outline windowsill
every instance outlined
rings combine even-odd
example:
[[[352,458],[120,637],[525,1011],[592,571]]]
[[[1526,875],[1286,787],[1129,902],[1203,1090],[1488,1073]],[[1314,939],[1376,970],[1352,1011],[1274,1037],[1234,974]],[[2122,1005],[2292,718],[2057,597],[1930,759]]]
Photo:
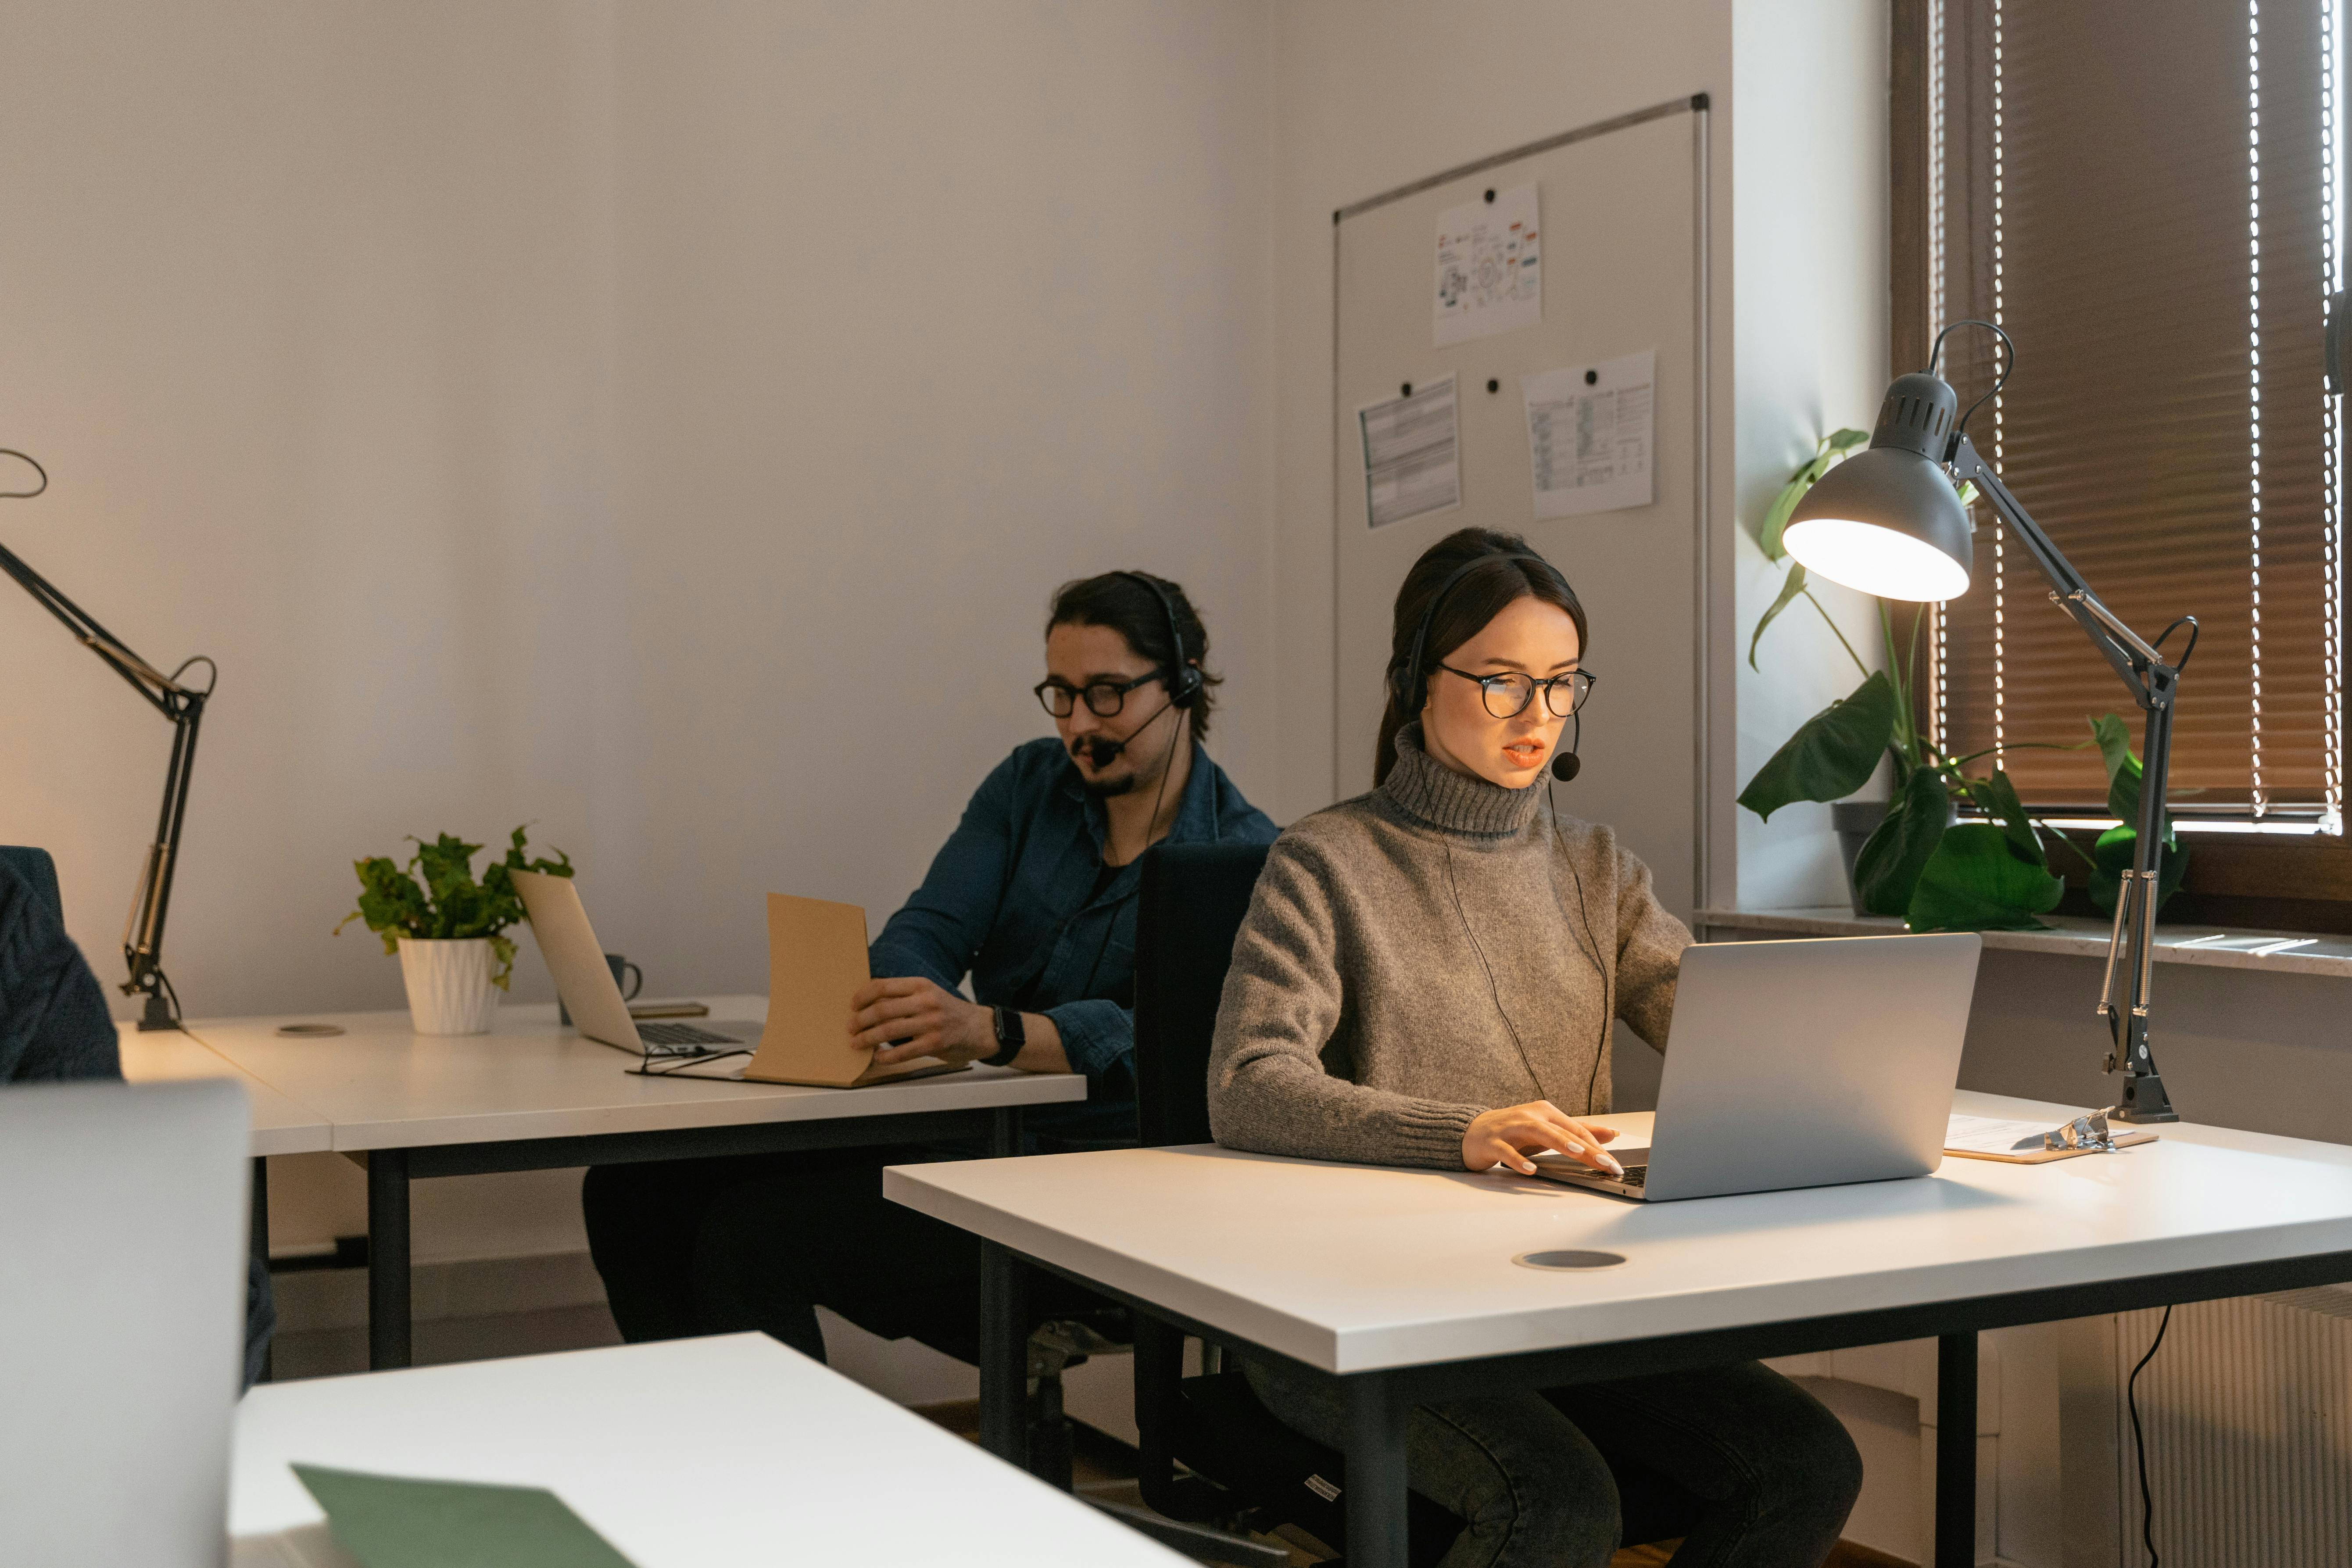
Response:
[[[2158,926],[2155,961],[2280,973],[2305,973],[2352,979],[2352,937],[2194,925]],[[1893,934],[1904,930],[1903,922],[1891,917],[1858,917],[1842,906],[1762,910],[1702,910],[1696,918],[1698,927],[1813,936]],[[2042,918],[2053,930],[2038,931],[1988,931],[1981,934],[1987,948],[2105,958],[2108,952],[2111,928],[2106,921],[2056,914]],[[2189,943],[2218,937],[2227,939],[2291,941],[2305,943],[2285,951],[2265,952]]]

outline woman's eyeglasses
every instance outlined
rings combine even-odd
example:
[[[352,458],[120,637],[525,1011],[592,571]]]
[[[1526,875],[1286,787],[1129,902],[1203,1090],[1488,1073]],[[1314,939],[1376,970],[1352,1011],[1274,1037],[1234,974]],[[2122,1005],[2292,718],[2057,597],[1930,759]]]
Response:
[[[1093,682],[1080,689],[1049,679],[1033,689],[1046,711],[1055,719],[1070,717],[1082,695],[1088,710],[1097,717],[1113,717],[1121,711],[1127,693],[1161,679],[1162,670],[1155,670],[1123,683],[1105,680]]]
[[[1486,709],[1495,719],[1515,718],[1529,707],[1539,689],[1543,692],[1547,710],[1553,718],[1567,719],[1580,710],[1598,677],[1592,672],[1581,669],[1543,680],[1517,671],[1481,677],[1442,664],[1438,668],[1480,685]]]

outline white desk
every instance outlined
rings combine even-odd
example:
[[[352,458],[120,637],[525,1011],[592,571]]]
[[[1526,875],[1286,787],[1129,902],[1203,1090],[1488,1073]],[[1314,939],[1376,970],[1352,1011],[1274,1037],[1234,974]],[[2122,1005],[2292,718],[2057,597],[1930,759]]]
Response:
[[[558,1026],[553,1005],[500,1007],[496,1031],[482,1037],[430,1037],[413,1034],[406,1011],[197,1021],[186,1027],[209,1050],[331,1124],[330,1147],[365,1163],[369,1174],[371,1366],[407,1366],[410,1359],[409,1181],[425,1177],[890,1142],[988,1137],[993,1151],[1016,1150],[1022,1107],[1084,1100],[1083,1078],[988,1068],[852,1090],[632,1075],[633,1057]],[[764,1019],[764,997],[708,997],[712,1021]],[[275,1030],[289,1022],[331,1023],[345,1029],[341,1037],[283,1038]]]
[[[140,1083],[228,1077],[240,1082],[247,1096],[252,1126],[251,1153],[257,1159],[270,1155],[323,1152],[332,1148],[332,1129],[327,1118],[302,1106],[186,1034],[177,1031],[142,1032],[133,1021],[118,1022],[121,1064],[127,1081]]]
[[[270,1385],[253,1390],[238,1406],[229,1515],[236,1568],[312,1568],[339,1560],[318,1508],[287,1467],[291,1460],[410,1477],[547,1486],[639,1568],[715,1568],[774,1563],[927,1563],[966,1564],[1099,1563],[1110,1568],[1171,1568],[1184,1560],[1081,1503],[761,1335],[745,1334]]]
[[[2352,1149],[2189,1126],[2168,1126],[2153,1145],[2033,1167],[1950,1158],[1928,1179],[1650,1205],[1624,1203],[1527,1178],[1290,1161],[1197,1146],[891,1168],[885,1194],[1022,1257],[1092,1283],[1188,1331],[1257,1347],[1343,1381],[1350,1404],[1349,1561],[1368,1566],[1404,1562],[1403,1415],[1414,1402],[1486,1388],[1528,1387],[1933,1335],[1939,1337],[1938,1563],[1955,1537],[1966,1551],[1973,1500],[1975,1333],[1980,1329],[2352,1279]],[[1512,1259],[1556,1248],[1619,1253],[1624,1263],[1585,1272],[1538,1272]],[[2057,1121],[2076,1109],[1963,1093],[1958,1110]],[[989,1342],[982,1372],[1020,1349]]]

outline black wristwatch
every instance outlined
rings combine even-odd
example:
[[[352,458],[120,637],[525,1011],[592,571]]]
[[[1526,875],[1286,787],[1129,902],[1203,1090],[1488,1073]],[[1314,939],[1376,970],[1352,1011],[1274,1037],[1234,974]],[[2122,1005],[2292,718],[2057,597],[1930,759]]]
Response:
[[[1010,1066],[1025,1045],[1025,1029],[1021,1014],[1011,1008],[997,1006],[992,1009],[994,1036],[1000,1047],[996,1053],[982,1059],[982,1064],[993,1067]]]

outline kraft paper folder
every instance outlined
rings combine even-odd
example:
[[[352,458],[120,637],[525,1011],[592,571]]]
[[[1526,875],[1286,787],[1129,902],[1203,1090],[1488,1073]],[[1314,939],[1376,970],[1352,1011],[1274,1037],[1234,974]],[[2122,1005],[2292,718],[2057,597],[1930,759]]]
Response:
[[[757,1050],[740,1074],[746,1080],[848,1089],[963,1070],[968,1064],[950,1064],[929,1057],[877,1068],[870,1050],[854,1044],[847,1029],[851,997],[870,977],[865,910],[856,905],[772,893],[766,896],[771,967],[767,1020]]]

